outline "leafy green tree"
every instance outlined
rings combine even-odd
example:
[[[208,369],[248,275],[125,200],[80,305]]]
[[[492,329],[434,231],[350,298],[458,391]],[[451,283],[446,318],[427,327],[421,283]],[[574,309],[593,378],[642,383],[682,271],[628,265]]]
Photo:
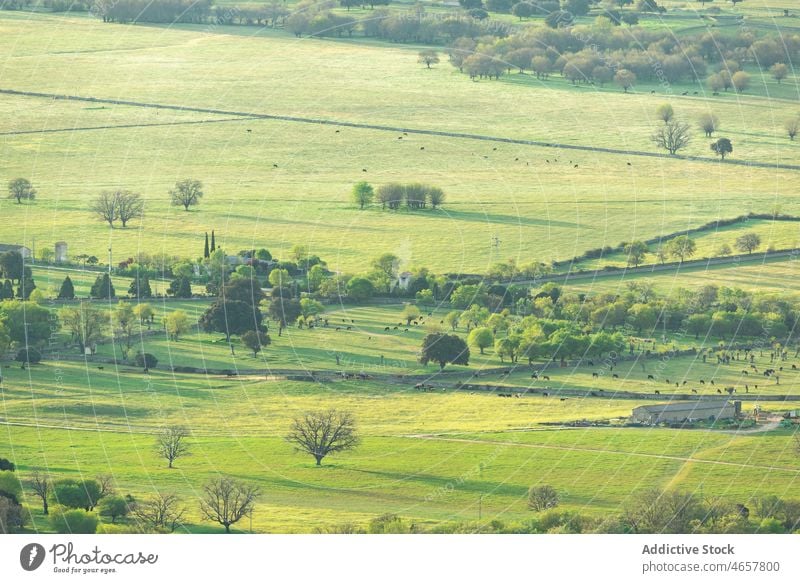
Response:
[[[31,302],[23,302],[12,300],[0,301],[0,318],[5,315],[5,324],[10,339],[19,346],[39,346],[50,338],[53,327],[57,327],[59,322],[47,308]]]
[[[693,256],[696,251],[696,242],[687,235],[681,235],[670,240],[667,244],[667,248],[670,255],[680,260],[681,262]]]
[[[158,360],[152,353],[137,352],[134,361],[137,366],[142,368],[146,374],[151,368],[157,368]]]
[[[282,287],[291,283],[292,279],[287,269],[277,268],[270,271],[268,279],[269,282],[272,287]]]
[[[15,359],[18,362],[22,363],[23,366],[29,366],[32,364],[37,364],[41,362],[42,356],[41,352],[34,348],[21,348],[17,353]]]
[[[65,306],[59,310],[59,316],[64,327],[70,334],[72,340],[78,343],[82,354],[87,346],[91,347],[102,335],[108,324],[108,316],[89,302],[82,302],[76,306]]]
[[[557,491],[552,486],[546,485],[540,486],[533,486],[529,489],[528,496],[528,507],[537,512],[541,512],[558,506],[559,498]]]
[[[516,363],[519,356],[519,350],[522,343],[522,338],[518,336],[508,336],[508,337],[496,339],[494,345],[495,352],[500,358],[503,363],[507,357],[511,363]]]
[[[24,274],[24,260],[20,252],[12,250],[4,253],[0,253],[0,272],[3,278],[11,281],[11,283],[21,280]]]
[[[615,82],[623,89],[625,93],[636,84],[637,78],[635,74],[631,71],[627,69],[619,69],[616,73],[614,77]]]
[[[21,204],[21,200],[34,200],[36,196],[37,192],[28,179],[24,178],[17,178],[10,181],[8,186],[9,198],[16,199],[18,204]]]
[[[180,277],[171,281],[171,282],[167,290],[167,294],[177,298],[191,298],[192,294],[191,283],[188,277]]]
[[[665,124],[672,120],[674,116],[674,110],[671,104],[667,103],[663,103],[657,107],[656,112],[657,118],[665,123]]]
[[[457,311],[451,311],[446,314],[443,320],[445,324],[446,324],[450,327],[453,332],[458,328],[461,312]]]
[[[468,337],[468,343],[479,348],[480,354],[484,354],[484,349],[490,347],[494,342],[494,336],[488,327],[478,327],[471,331]]]
[[[71,300],[75,298],[74,286],[70,277],[67,275],[61,285],[58,295],[58,299]]]
[[[198,205],[204,194],[203,190],[203,186],[200,181],[193,179],[187,179],[177,182],[174,188],[169,192],[172,205],[184,207],[185,211],[188,211],[189,207]]]
[[[347,283],[345,287],[348,298],[356,302],[364,301],[371,298],[375,292],[375,288],[371,280],[361,277],[352,277]]]
[[[107,272],[97,277],[94,284],[92,286],[90,292],[90,297],[97,299],[111,299],[116,297],[114,286]]]
[[[112,523],[116,523],[117,518],[124,518],[131,512],[131,503],[127,498],[116,495],[112,495],[101,500],[98,509],[101,516],[111,518]]]
[[[148,275],[137,272],[129,287],[128,295],[134,298],[141,299],[152,298],[152,291]]]
[[[164,324],[165,330],[169,338],[174,341],[178,341],[180,337],[185,334],[192,328],[189,319],[189,315],[183,310],[175,310],[164,316]]]
[[[73,479],[63,479],[56,481],[53,485],[53,499],[59,504],[68,508],[82,509],[88,512],[93,510],[103,496],[100,483],[96,480],[92,479],[81,480]]]
[[[455,335],[439,333],[432,333],[425,336],[423,340],[419,358],[421,364],[426,365],[430,362],[437,362],[442,370],[448,363],[464,365],[468,365],[470,354],[469,349],[463,339]]]
[[[438,64],[440,61],[440,59],[437,51],[433,50],[423,50],[418,53],[418,63],[425,64],[427,69],[430,69],[432,64]]]
[[[740,236],[736,240],[735,245],[738,250],[750,254],[761,245],[761,237],[756,233],[752,232],[750,233],[746,233]]]
[[[709,112],[700,115],[698,119],[699,127],[709,139],[720,127],[720,123],[717,116]]]
[[[709,332],[711,325],[711,320],[707,314],[693,314],[688,317],[686,323],[687,331],[695,336],[695,339],[698,339],[700,334],[706,334]]]
[[[710,148],[713,152],[720,156],[723,161],[727,155],[733,153],[733,147],[730,139],[722,137],[724,138],[720,138],[715,142],[711,143]]]
[[[226,341],[229,342],[232,334],[240,335],[250,330],[260,329],[262,321],[262,315],[257,306],[252,306],[245,302],[234,300],[218,300],[208,308],[201,317],[199,322],[201,329],[207,332],[220,332],[225,334]],[[275,298],[270,306],[270,314],[273,315],[273,306],[277,304],[285,306],[287,302],[281,299]],[[298,312],[291,318],[292,322],[299,313],[299,303]]]
[[[643,261],[646,254],[650,252],[647,244],[641,241],[635,241],[628,243],[624,246],[623,250],[627,257],[627,261],[628,265],[635,266],[633,267],[640,265]]]
[[[410,325],[411,321],[415,320],[421,316],[421,312],[418,307],[413,304],[405,304],[405,305],[401,314],[401,318],[405,320],[407,325]]]
[[[282,330],[286,328],[290,322],[295,322],[301,314],[301,306],[299,301],[294,299],[279,297],[274,297],[270,303],[268,310],[271,319],[278,323],[279,329],[279,336],[282,336]]]
[[[241,339],[244,345],[248,347],[253,353],[254,357],[256,357],[263,347],[267,346],[272,343],[269,335],[260,330],[250,330],[241,335]]]

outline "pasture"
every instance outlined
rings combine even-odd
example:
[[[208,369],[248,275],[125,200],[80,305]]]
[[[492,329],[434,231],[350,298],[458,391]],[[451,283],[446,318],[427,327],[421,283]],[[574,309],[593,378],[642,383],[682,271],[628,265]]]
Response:
[[[783,135],[783,121],[797,112],[793,102],[745,94],[722,96],[634,93],[573,87],[559,77],[542,84],[514,72],[497,82],[473,82],[444,62],[429,71],[416,63],[415,48],[335,40],[295,39],[273,30],[244,34],[246,27],[205,29],[107,25],[89,19],[3,12],[0,27],[9,56],[3,64],[3,88],[222,110],[216,114],[1,94],[3,149],[7,176],[28,175],[41,193],[33,205],[0,201],[0,226],[5,241],[44,246],[65,238],[73,255],[82,251],[103,258],[110,242],[117,257],[160,251],[193,258],[202,254],[202,234],[214,228],[227,251],[265,246],[279,257],[295,244],[305,244],[336,270],[360,272],[368,259],[382,252],[394,252],[407,265],[424,265],[440,272],[485,272],[492,263],[512,257],[522,263],[569,258],[590,248],[661,235],[748,212],[768,212],[779,204],[785,213],[798,212],[793,170],[638,156],[637,152],[655,152],[649,137],[656,125],[655,108],[664,101],[672,102],[678,116],[692,123],[700,113],[712,110],[722,119],[723,133],[734,141],[735,159],[766,163],[795,163],[797,146]],[[443,187],[448,198],[441,210],[387,212],[375,207],[360,213],[349,199],[350,188],[361,179],[377,185],[392,181],[425,181]],[[116,186],[140,191],[146,200],[145,217],[126,228],[110,230],[87,210],[95,193]],[[607,153],[370,129],[248,118],[261,113],[370,125],[484,135],[572,146],[610,148],[630,153]],[[207,193],[200,206],[187,213],[169,205],[167,190],[186,175],[203,180]],[[696,136],[687,154],[711,156],[706,139]]]

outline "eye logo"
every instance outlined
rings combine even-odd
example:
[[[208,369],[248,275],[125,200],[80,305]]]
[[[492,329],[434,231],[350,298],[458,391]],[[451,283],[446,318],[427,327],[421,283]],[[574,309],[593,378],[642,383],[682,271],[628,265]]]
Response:
[[[44,561],[46,553],[44,547],[37,543],[32,543],[24,546],[20,553],[20,563],[23,569],[27,571],[33,571],[39,568]]]

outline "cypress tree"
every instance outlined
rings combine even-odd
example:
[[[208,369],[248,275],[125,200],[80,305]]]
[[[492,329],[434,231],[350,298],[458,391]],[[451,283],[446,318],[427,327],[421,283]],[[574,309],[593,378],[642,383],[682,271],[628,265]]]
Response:
[[[131,283],[128,291],[128,295],[137,298],[152,298],[152,292],[149,281],[149,277],[146,275],[140,275],[137,273],[136,277]]]
[[[108,274],[104,273],[103,275],[97,277],[96,281],[92,286],[90,293],[91,297],[98,299],[109,299],[115,297],[115,289]]]
[[[211,243],[210,250],[212,253],[216,250],[215,237],[215,233],[213,229],[212,231],[211,238]]]
[[[207,231],[205,234],[205,240],[204,253],[203,257],[205,258],[209,258],[210,257],[209,244],[209,239]]]
[[[14,295],[14,292],[12,284],[10,280],[7,278],[0,288],[0,299],[13,299]]]
[[[18,287],[17,296],[19,298],[25,300],[29,299],[31,293],[36,287],[33,279],[31,275],[26,275],[26,277],[23,277],[20,282]]]
[[[58,299],[62,299],[71,300],[75,298],[74,286],[69,276],[67,276],[62,283],[60,289],[58,296]]]

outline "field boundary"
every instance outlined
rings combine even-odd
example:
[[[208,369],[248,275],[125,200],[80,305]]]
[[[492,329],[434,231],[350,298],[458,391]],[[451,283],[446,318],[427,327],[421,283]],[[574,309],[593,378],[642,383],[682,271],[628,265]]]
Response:
[[[654,158],[668,160],[678,160],[760,168],[800,171],[800,165],[761,162],[732,159],[723,161],[715,158],[697,156],[669,155],[662,153],[550,142],[467,133],[454,132],[397,126],[371,124],[316,118],[245,112],[196,107],[91,97],[34,92],[0,88],[0,94],[86,102],[191,112],[240,117],[244,119],[270,120],[392,132],[513,144],[567,150]]]

